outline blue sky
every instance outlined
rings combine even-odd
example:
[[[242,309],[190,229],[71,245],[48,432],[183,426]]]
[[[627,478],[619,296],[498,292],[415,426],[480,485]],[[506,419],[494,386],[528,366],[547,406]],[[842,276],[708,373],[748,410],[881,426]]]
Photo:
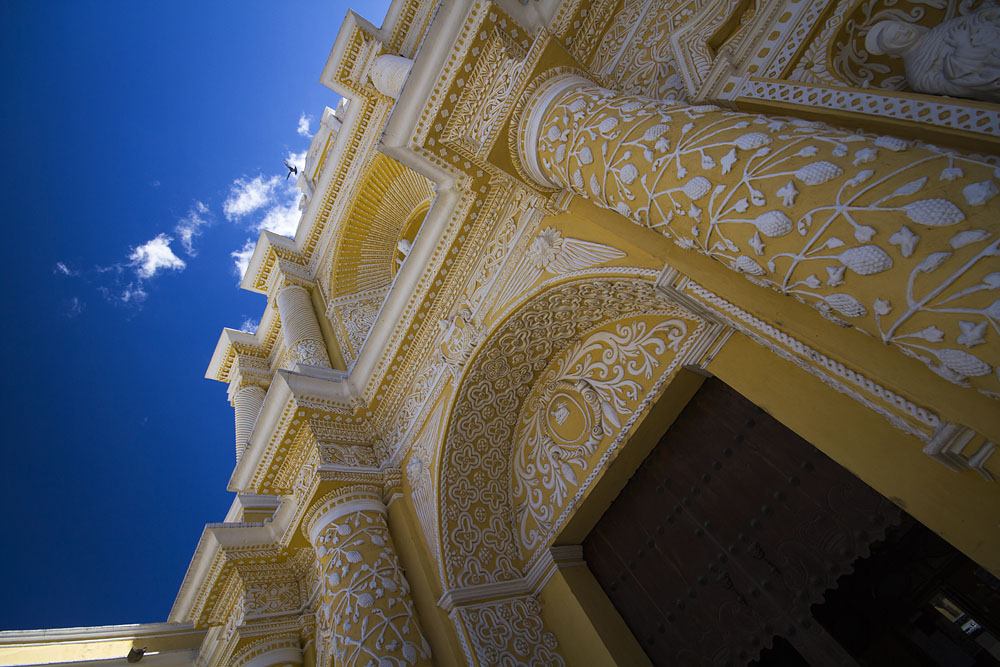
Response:
[[[203,377],[221,328],[252,326],[265,308],[265,297],[239,290],[235,261],[265,227],[290,235],[297,213],[280,161],[303,152],[325,106],[335,106],[339,96],[317,82],[349,2],[42,2],[9,0],[0,4],[3,100],[3,254],[6,361],[0,501],[5,509],[0,568],[7,580],[0,590],[0,630],[164,621],[206,521],[221,521],[233,498],[225,488],[234,463],[233,424],[225,386]],[[358,12],[378,25],[389,3],[368,1]]]

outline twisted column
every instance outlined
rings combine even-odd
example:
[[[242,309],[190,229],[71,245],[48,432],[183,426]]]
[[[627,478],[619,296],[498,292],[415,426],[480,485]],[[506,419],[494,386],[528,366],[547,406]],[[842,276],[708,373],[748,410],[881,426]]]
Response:
[[[528,97],[518,130],[518,159],[527,175],[543,186],[567,189],[673,240],[678,247],[707,255],[751,281],[811,305],[837,324],[857,328],[920,360],[948,381],[1000,398],[1000,201],[997,197],[1000,170],[980,159],[898,138],[854,133],[814,122],[725,111],[710,105],[694,106],[617,94],[579,76],[562,74],[542,81]]]
[[[331,365],[319,324],[308,292],[304,287],[292,285],[281,288],[276,297],[276,303],[286,345],[291,357],[300,364],[330,368]]]
[[[316,552],[321,584],[317,638],[317,664],[354,665],[430,665],[430,649],[420,630],[406,579],[393,546],[386,519],[387,510],[376,488],[335,493],[306,517],[305,531]]]
[[[246,385],[238,389],[233,396],[232,403],[235,415],[235,444],[237,461],[241,458],[254,427],[265,397],[264,389],[255,385]]]

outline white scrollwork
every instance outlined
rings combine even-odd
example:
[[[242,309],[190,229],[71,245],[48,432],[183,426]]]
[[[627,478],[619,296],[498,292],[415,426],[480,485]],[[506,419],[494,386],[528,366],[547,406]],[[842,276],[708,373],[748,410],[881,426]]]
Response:
[[[615,435],[630,414],[642,388],[641,379],[650,380],[669,349],[675,354],[688,332],[687,322],[677,318],[669,318],[651,325],[641,320],[617,324],[614,331],[602,330],[592,334],[558,358],[540,379],[535,390],[525,403],[515,447],[513,489],[520,540],[527,553],[534,550],[548,535],[554,519],[593,466],[593,456],[604,439]]]
[[[646,281],[591,277],[557,285],[528,302],[489,336],[489,341],[472,359],[457,394],[444,443],[439,480],[440,525],[446,585],[453,587],[501,581],[522,576],[519,567],[522,558],[515,530],[514,503],[511,496],[510,471],[514,438],[521,406],[538,377],[556,357],[587,332],[595,330],[599,325],[633,316],[658,314],[671,308]]]
[[[421,433],[412,446],[406,472],[411,489],[412,500],[426,540],[435,561],[438,557],[438,534],[437,517],[434,506],[436,495],[433,477],[433,471],[436,466],[437,451],[441,435],[441,428],[446,405],[443,401],[427,420]]]

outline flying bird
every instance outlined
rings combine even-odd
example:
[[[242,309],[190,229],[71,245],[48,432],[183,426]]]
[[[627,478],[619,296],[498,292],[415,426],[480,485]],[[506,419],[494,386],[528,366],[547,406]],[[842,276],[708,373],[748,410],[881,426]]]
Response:
[[[298,167],[288,164],[287,160],[283,160],[284,165],[285,165],[289,172],[286,178],[286,182],[290,176],[294,174],[297,175],[298,173]]]

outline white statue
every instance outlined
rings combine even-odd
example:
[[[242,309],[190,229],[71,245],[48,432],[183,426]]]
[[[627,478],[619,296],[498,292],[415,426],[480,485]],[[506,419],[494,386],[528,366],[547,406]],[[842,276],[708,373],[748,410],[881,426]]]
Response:
[[[895,20],[879,22],[870,29],[865,39],[865,48],[871,55],[885,54],[903,58],[907,80],[912,89],[919,92],[968,98],[991,102],[1000,102],[1000,6],[989,2],[972,13],[948,20],[930,29],[926,27]]]

